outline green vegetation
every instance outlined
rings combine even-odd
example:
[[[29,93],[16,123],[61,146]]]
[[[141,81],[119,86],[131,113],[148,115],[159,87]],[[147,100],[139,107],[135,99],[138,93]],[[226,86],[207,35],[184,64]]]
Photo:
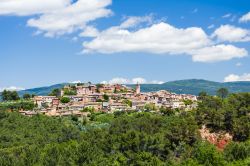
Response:
[[[232,134],[235,141],[245,141],[249,139],[250,133],[250,93],[243,93],[239,94],[231,94],[228,98],[224,99],[217,97],[211,96],[207,96],[203,98],[203,102],[200,102],[198,108],[196,112],[196,117],[198,124],[204,124],[208,127],[215,131],[226,131]]]
[[[4,111],[0,111],[0,165],[8,166],[45,165],[104,165],[141,165],[198,166],[217,166],[250,165],[250,137],[249,133],[250,129],[250,93],[241,93],[239,94],[231,94],[226,98],[210,96],[203,96],[203,100],[199,102],[197,110],[187,112],[183,111],[175,112],[175,110],[164,108],[160,108],[160,112],[115,112],[114,114],[100,113],[95,113],[91,110],[83,110],[86,112],[92,112],[89,117],[80,117],[74,116],[66,118],[55,118],[38,115],[31,117],[26,117],[16,113],[11,113]],[[205,124],[212,131],[217,132],[222,131],[227,132],[233,135],[233,141],[222,151],[218,150],[215,146],[201,139],[198,129]],[[149,104],[146,110],[154,110],[154,106]]]
[[[129,91],[126,89],[122,89],[117,92],[121,93],[127,93]]]
[[[244,160],[245,159],[249,157],[250,157],[250,141],[246,142],[233,142],[229,144],[226,148],[224,153],[225,153],[226,158],[230,161]]]
[[[69,90],[71,89],[64,89],[64,95],[76,95],[77,93],[75,89]]]
[[[109,101],[109,97],[106,93],[105,95],[104,93],[103,98],[105,102]]]
[[[171,116],[169,115],[174,115],[176,112],[177,111],[170,108],[162,107],[159,109],[160,113],[162,113],[164,115]]]
[[[224,88],[219,88],[221,89],[217,90],[217,96],[218,96],[224,99],[225,98],[227,97],[229,93],[228,89]]]
[[[60,97],[60,89],[56,88],[58,89],[53,89],[49,94],[49,96],[53,96]]]
[[[3,111],[11,110],[12,111],[27,110],[33,110],[35,107],[35,105],[33,101],[29,100],[21,100],[17,101],[13,101],[5,102],[0,102],[0,112]]]
[[[208,96],[207,92],[203,91],[201,91],[198,95],[199,100],[203,100],[206,96]]]
[[[28,110],[32,110],[36,107],[33,101],[31,100],[30,99],[35,96],[28,94],[24,94],[22,98],[23,99],[21,99],[16,91],[10,91],[4,90],[2,93],[2,98],[3,102],[0,102],[0,111],[11,111]]]
[[[63,97],[59,100],[63,103],[69,103],[70,102],[70,98],[66,97]]]
[[[100,88],[103,88],[104,84],[96,84],[97,92],[100,92]]]
[[[50,157],[50,153],[56,152],[54,148],[59,145],[67,142],[73,140],[78,140],[81,135],[79,131],[72,125],[64,123],[59,119],[55,119],[39,115],[31,118],[23,116],[17,113],[7,113],[0,111],[0,133],[1,131],[0,140],[0,165],[6,166],[9,165],[23,166],[26,165],[35,165],[37,162],[40,165],[48,165],[48,163],[53,164],[52,160],[57,160],[57,158],[54,158],[56,154],[55,154]]]
[[[24,97],[22,98],[27,100],[33,97],[29,94],[24,94],[23,96]]]
[[[146,104],[145,103],[144,110],[147,111],[156,111],[158,108],[154,105],[156,104],[150,103]]]
[[[123,103],[129,105],[127,106],[132,107],[132,101],[127,99],[125,99],[124,98]]]
[[[20,99],[20,98],[17,92],[16,91],[12,91],[4,90],[1,95],[2,96],[2,100],[5,101],[15,101]]]
[[[88,112],[93,113],[95,111],[94,107],[86,107],[80,112]]]
[[[187,106],[188,105],[192,105],[193,103],[193,101],[191,100],[183,100],[184,104]]]

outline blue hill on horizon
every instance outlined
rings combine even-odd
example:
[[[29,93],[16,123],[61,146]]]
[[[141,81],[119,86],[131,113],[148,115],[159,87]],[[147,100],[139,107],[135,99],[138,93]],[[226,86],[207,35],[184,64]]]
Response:
[[[218,89],[223,87],[228,89],[231,93],[246,92],[250,92],[250,82],[230,82],[222,83],[199,79],[189,79],[185,80],[180,80],[167,82],[163,84],[142,84],[141,86],[141,90],[142,92],[146,92],[162,90],[166,90],[174,93],[181,94],[189,94],[198,95],[200,91],[205,91],[209,94],[211,95],[215,95]],[[68,83],[62,83],[60,84],[55,84],[55,85],[36,88],[23,90],[18,92],[20,96],[21,96],[26,93],[38,95],[48,95],[53,89],[60,88],[61,88]],[[135,85],[126,85],[130,87],[135,87]]]
[[[189,79],[187,80],[182,80],[166,82],[166,83],[158,85],[153,84],[149,85],[150,84],[141,85],[141,90],[145,92],[162,90],[166,90],[179,94],[190,94],[197,95],[202,91],[204,91],[211,95],[215,95],[217,90],[221,88],[227,88],[231,93],[246,92],[250,92],[250,82],[227,82],[223,83],[210,81],[199,79]]]

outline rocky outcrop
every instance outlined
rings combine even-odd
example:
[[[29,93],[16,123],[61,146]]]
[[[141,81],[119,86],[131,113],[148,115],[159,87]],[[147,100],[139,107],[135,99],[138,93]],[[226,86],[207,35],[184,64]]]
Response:
[[[206,140],[212,144],[213,144],[220,150],[224,150],[224,149],[228,143],[232,140],[232,136],[228,133],[222,132],[216,133],[212,133],[204,126],[201,127],[203,128],[199,130],[201,137],[204,140]]]

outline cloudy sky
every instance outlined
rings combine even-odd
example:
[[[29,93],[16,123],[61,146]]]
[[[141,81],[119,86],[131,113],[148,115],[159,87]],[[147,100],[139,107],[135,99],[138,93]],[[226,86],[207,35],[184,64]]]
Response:
[[[64,82],[83,81],[118,83],[160,83],[173,80],[196,78],[222,82],[235,81],[250,81],[250,2],[245,0],[238,0],[236,4],[234,0],[208,0],[204,1],[196,0],[150,0],[144,1],[122,0],[6,0],[0,0],[0,90],[5,88],[18,89],[35,87]]]

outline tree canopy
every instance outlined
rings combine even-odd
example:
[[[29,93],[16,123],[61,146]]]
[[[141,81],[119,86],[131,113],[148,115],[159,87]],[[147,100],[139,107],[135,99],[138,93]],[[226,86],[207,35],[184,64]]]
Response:
[[[5,101],[15,101],[20,99],[20,98],[17,92],[16,91],[12,91],[4,90],[1,95],[2,95],[2,100]]]
[[[49,96],[53,96],[60,97],[60,89],[53,89],[49,95]]]
[[[30,99],[32,96],[29,94],[27,93],[23,95],[23,99]]]
[[[218,96],[224,99],[225,98],[228,96],[229,92],[227,88],[221,88],[217,90],[217,96]]]
[[[63,97],[59,100],[63,103],[69,103],[70,102],[70,98],[66,97]]]
[[[83,118],[75,116],[73,117],[49,117],[38,114],[32,117],[27,117],[14,112],[5,111],[0,109],[0,165],[14,166],[39,165],[129,165],[144,165],[199,166],[203,165],[207,166],[250,165],[250,148],[249,127],[250,93],[242,93],[240,94],[231,94],[226,98],[214,96],[205,96],[199,103],[197,110],[187,112],[183,111],[175,112],[177,111],[165,108],[160,108],[161,112],[119,112],[114,114],[99,112],[97,113],[86,108],[84,111],[91,111],[91,116]],[[224,131],[233,135],[233,139],[226,147],[224,151],[218,150],[216,146],[200,138],[199,128],[204,125],[210,130],[215,132]]]

